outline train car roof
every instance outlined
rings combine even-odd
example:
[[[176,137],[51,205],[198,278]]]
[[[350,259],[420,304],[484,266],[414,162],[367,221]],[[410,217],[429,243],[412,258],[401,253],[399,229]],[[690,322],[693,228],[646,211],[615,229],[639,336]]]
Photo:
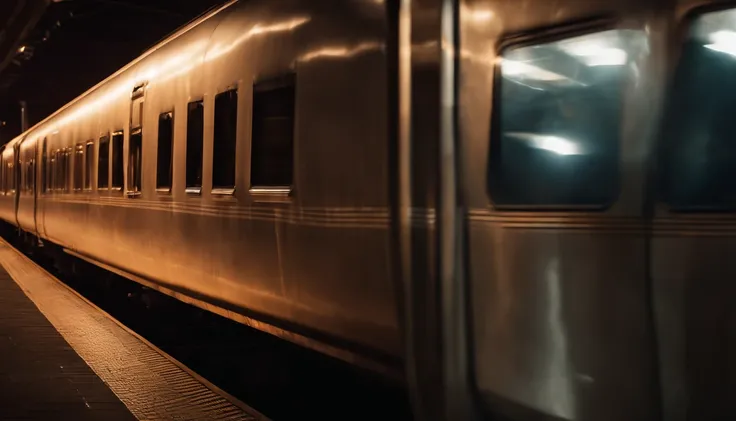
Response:
[[[202,23],[210,19],[239,2],[239,0],[230,0],[226,3],[209,9],[169,35],[136,58],[83,93],[48,116],[1,146],[2,150],[23,140],[28,134],[54,118],[70,107],[78,103],[128,70],[166,45],[175,40]]]

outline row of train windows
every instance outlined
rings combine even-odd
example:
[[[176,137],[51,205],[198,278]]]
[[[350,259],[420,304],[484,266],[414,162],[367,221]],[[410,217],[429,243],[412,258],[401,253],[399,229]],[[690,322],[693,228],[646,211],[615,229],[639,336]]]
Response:
[[[290,188],[293,183],[293,168],[295,89],[293,79],[254,86],[251,147],[251,186],[261,188]],[[92,189],[95,158],[97,158],[97,190],[121,190],[124,183],[123,153],[124,133],[120,130],[98,138],[97,156],[95,153],[95,140],[49,152],[44,138],[42,158],[46,165],[41,168],[41,191],[79,191]],[[215,99],[212,175],[212,192],[216,194],[233,194],[235,189],[236,149],[238,100],[237,89],[218,94]],[[185,183],[187,192],[199,193],[202,189],[204,133],[204,102],[200,100],[188,104],[187,110],[185,160]],[[174,161],[174,112],[161,113],[158,119],[157,154],[155,185],[156,191],[170,191],[172,186]],[[130,194],[142,191],[142,157],[143,149],[142,126],[133,126],[130,131],[128,152],[127,189]],[[21,155],[20,190],[29,192],[33,191],[35,166],[34,151],[30,148]],[[6,193],[15,186],[15,173],[11,161],[3,164],[3,188]]]
[[[604,207],[616,201],[622,171],[620,152],[623,137],[622,122],[623,103],[628,95],[641,95],[643,59],[649,55],[648,35],[642,30],[618,29],[580,35],[565,39],[507,48],[503,51],[496,77],[496,88],[488,170],[489,196],[497,207],[544,208]],[[722,10],[701,15],[691,24],[667,97],[660,140],[658,188],[663,200],[676,210],[713,210],[736,209],[736,143],[731,140],[736,128],[736,120],[731,116],[736,100],[736,10]]]
[[[603,207],[614,202],[618,193],[621,165],[622,114],[624,101],[644,82],[641,71],[649,52],[649,40],[645,30],[613,29],[552,41],[508,48],[503,51],[497,74],[488,170],[489,195],[498,207]],[[664,112],[658,185],[664,200],[676,209],[736,209],[736,145],[730,138],[736,131],[736,119],[731,118],[730,111],[736,104],[736,27],[736,10],[726,10],[704,14],[695,19],[689,30],[669,92]],[[254,91],[251,163],[251,186],[288,186],[292,183],[294,91],[292,87]],[[213,189],[234,187],[235,168],[236,95],[234,91],[216,97]],[[203,104],[189,103],[186,152],[186,188],[202,188],[202,164]],[[156,188],[171,187],[173,113],[160,116]],[[123,185],[122,133],[112,135],[112,168],[109,187],[119,188]],[[131,133],[129,162],[138,162],[127,183],[140,190],[141,134]],[[60,163],[54,188],[64,188],[71,149],[55,152],[51,160]],[[99,188],[108,188],[108,139],[100,138]],[[5,163],[5,180],[13,180],[12,163]],[[82,143],[74,152],[75,159],[82,161],[85,147]],[[74,186],[83,186],[82,176],[75,173]],[[90,180],[84,177],[84,186],[89,187]]]

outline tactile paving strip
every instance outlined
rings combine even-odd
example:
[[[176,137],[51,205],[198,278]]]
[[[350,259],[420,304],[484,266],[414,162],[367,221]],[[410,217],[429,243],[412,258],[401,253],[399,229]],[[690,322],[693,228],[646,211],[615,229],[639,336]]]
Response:
[[[60,420],[89,421],[136,421],[134,417],[120,400],[91,369],[44,316],[4,269],[0,269],[0,421],[37,421]]]
[[[142,421],[167,420],[212,420],[235,421],[266,420],[263,416],[182,367],[146,341],[121,326],[108,315],[85,300],[2,240],[0,244],[0,262],[20,287],[81,357],[127,407],[135,417]]]

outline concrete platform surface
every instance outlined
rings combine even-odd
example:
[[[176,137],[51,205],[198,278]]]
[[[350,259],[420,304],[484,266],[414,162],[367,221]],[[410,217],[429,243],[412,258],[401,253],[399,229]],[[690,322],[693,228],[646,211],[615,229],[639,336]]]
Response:
[[[0,368],[0,420],[103,420],[107,421],[162,420],[212,420],[235,421],[266,420],[262,415],[195,374],[116,321],[0,239]]]

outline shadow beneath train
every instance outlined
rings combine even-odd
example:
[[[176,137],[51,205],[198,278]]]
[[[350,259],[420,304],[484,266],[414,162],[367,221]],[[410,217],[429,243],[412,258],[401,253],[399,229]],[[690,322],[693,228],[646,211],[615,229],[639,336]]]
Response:
[[[298,419],[314,416],[324,420],[411,420],[412,416],[404,386],[323,355],[184,303],[64,253],[60,247],[46,241],[41,248],[36,238],[6,225],[0,228],[0,235],[56,277],[125,325],[209,381],[276,421]]]

